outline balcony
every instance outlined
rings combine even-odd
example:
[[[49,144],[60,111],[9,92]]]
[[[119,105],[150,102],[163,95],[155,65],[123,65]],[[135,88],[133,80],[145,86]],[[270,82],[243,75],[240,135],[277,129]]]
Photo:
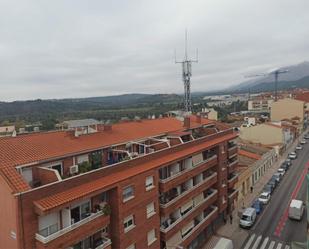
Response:
[[[239,190],[233,189],[228,192],[228,196],[229,202],[230,202],[237,197],[238,191]]]
[[[228,162],[228,167],[230,168],[235,167],[238,163],[238,159],[233,160]]]
[[[210,225],[213,220],[216,219],[218,212],[218,207],[214,206],[211,206],[211,207],[204,211],[201,215],[197,216],[194,220],[194,227],[183,236],[181,242],[180,240],[180,245],[186,247],[197,235],[209,225]],[[199,218],[203,217],[202,218],[202,219]]]
[[[101,210],[96,213],[92,213],[87,217],[75,223],[53,233],[47,236],[44,236],[38,233],[36,233],[35,237],[37,241],[41,247],[48,247],[51,243],[55,248],[64,246],[65,247],[70,246],[75,242],[79,242],[81,234],[85,237],[88,237],[84,235],[91,235],[99,230],[103,227],[108,225],[110,221],[110,215],[106,216]],[[104,246],[104,249],[108,241],[99,246]]]
[[[164,240],[168,240],[171,236],[181,228],[183,227],[184,223],[188,222],[188,221],[192,220],[194,213],[196,216],[196,212],[200,212],[202,211],[214,203],[217,199],[217,195],[218,191],[214,189],[209,190],[211,191],[206,198],[195,206],[189,211],[183,215],[182,215],[177,219],[170,219],[171,224],[166,223],[162,225],[161,226],[160,230],[162,234],[161,235]]]
[[[162,214],[167,214],[172,212],[177,206],[181,201],[187,200],[192,196],[199,193],[208,188],[212,186],[217,180],[217,174],[218,173],[214,172],[199,183],[191,188],[186,190],[179,194],[176,193],[175,195],[165,197],[162,201],[161,200],[160,207],[164,210],[161,210]],[[188,197],[189,194],[193,194],[189,196]]]
[[[228,148],[228,157],[231,158],[235,156],[236,155],[237,155],[238,148],[237,145],[234,145]]]
[[[111,239],[104,237],[103,236],[98,244],[100,244],[96,246],[95,249],[107,249],[107,247],[111,245]]]
[[[228,179],[228,187],[229,189],[233,188],[235,184],[238,180],[238,174],[231,174]]]
[[[217,163],[217,155],[214,155],[209,158],[197,164],[196,165],[181,171],[167,178],[159,180],[160,184],[160,190],[161,192],[165,192],[177,185],[178,185],[189,177],[192,177],[216,165]]]

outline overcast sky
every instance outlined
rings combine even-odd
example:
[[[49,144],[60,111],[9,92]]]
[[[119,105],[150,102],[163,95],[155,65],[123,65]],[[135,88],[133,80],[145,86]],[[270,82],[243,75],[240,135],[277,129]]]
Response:
[[[194,59],[196,47],[199,49],[199,63],[193,65],[192,91],[207,91],[221,88],[244,81],[243,75],[249,72],[259,72],[270,68],[298,63],[309,59],[309,0],[215,0],[185,1],[175,0],[113,1],[97,0],[0,0],[0,101],[23,99],[101,96],[135,92],[144,93],[182,93],[181,68],[179,64],[174,65],[174,48],[179,60],[183,59],[184,34],[187,27],[189,39],[189,53]]]

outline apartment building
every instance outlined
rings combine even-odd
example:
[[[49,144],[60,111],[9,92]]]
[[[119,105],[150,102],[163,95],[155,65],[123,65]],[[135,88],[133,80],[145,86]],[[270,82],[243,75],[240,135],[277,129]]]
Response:
[[[269,112],[271,107],[272,102],[273,104],[273,99],[269,97],[269,98],[258,96],[253,99],[249,99],[248,102],[248,111],[255,112]]]
[[[0,217],[0,248],[7,249],[44,249],[60,248],[89,249],[114,249],[198,248],[207,240],[222,223],[225,216],[232,211],[238,193],[234,187],[239,176],[235,172],[237,164],[237,148],[235,141],[237,136],[232,129],[223,124],[192,115],[183,119],[169,117],[150,120],[138,120],[111,125],[97,124],[96,132],[87,133],[74,130],[35,133],[11,137],[0,138],[0,194],[1,198]]]

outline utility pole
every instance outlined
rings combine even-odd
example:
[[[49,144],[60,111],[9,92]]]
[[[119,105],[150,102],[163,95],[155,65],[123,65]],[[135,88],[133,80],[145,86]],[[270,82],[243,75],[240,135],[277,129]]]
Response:
[[[187,48],[187,29],[185,32],[185,53],[184,60],[182,61],[177,61],[176,58],[176,50],[175,53],[175,63],[181,63],[182,65],[182,77],[184,85],[184,111],[188,113],[192,112],[192,108],[191,91],[191,84],[190,79],[192,75],[192,63],[195,62],[197,63],[198,61],[198,49],[196,52],[196,60],[190,60],[188,59]]]

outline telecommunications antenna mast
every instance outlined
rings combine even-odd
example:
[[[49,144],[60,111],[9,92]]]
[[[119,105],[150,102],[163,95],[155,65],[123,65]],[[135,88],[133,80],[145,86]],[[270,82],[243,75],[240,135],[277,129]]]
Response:
[[[187,48],[187,29],[185,32],[185,53],[184,60],[182,61],[177,61],[176,58],[176,49],[175,52],[175,63],[181,63],[182,65],[182,76],[184,84],[184,111],[188,113],[192,112],[191,90],[191,86],[190,79],[192,75],[191,64],[194,62],[198,63],[198,50],[196,50],[196,58],[197,59],[193,60],[188,59]]]

